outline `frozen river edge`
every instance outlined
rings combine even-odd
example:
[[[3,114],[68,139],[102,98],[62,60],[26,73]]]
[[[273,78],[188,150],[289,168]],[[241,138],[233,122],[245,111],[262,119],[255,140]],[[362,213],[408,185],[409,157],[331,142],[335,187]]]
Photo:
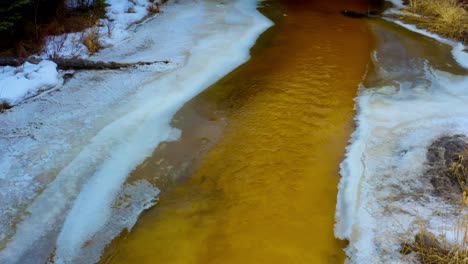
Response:
[[[172,61],[171,67],[145,66],[123,71],[80,71],[62,86],[43,94],[0,115],[0,145],[4,151],[0,155],[0,238],[1,244],[0,263],[44,263],[51,253],[55,252],[54,263],[89,263],[98,261],[102,250],[123,228],[131,229],[139,214],[154,203],[158,192],[157,187],[144,182],[129,185],[124,183],[127,175],[157,147],[160,142],[178,139],[180,132],[170,126],[171,118],[184,103],[249,59],[249,51],[260,34],[273,24],[256,10],[257,2],[252,0],[239,0],[226,3],[218,1],[180,1],[168,4],[160,15],[135,28],[127,40],[98,54],[95,59],[126,62],[139,61],[168,60]],[[134,196],[125,208],[115,208],[116,199],[123,193]]]

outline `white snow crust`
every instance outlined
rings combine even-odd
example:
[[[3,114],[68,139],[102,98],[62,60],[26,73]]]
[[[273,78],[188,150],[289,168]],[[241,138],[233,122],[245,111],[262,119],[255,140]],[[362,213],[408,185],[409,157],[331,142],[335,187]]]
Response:
[[[40,92],[51,88],[61,83],[58,74],[55,63],[50,61],[42,61],[38,64],[32,64],[27,62],[19,67],[14,67],[8,66],[0,67],[0,103],[6,103],[12,106],[17,104],[23,100],[33,96]]]

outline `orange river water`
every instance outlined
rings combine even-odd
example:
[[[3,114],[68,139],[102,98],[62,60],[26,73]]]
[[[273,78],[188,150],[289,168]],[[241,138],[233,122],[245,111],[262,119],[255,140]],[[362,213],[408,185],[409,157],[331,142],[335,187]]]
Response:
[[[336,240],[333,231],[339,164],[343,157],[349,136],[353,129],[354,98],[369,61],[372,39],[365,20],[346,18],[338,12],[344,9],[365,11],[369,7],[366,0],[333,0],[290,1],[272,0],[263,3],[262,13],[275,22],[275,26],[262,35],[251,52],[252,59],[186,105],[201,112],[211,112],[210,104],[216,108],[205,123],[182,118],[179,122],[185,123],[184,136],[171,152],[157,152],[134,172],[133,178],[152,178],[165,155],[176,159],[195,148],[189,133],[207,134],[203,140],[216,139],[203,154],[198,153],[199,160],[184,178],[163,189],[159,203],[143,214],[132,232],[123,234],[109,246],[102,260],[103,263],[343,263],[345,242]],[[222,120],[211,127],[202,124]]]

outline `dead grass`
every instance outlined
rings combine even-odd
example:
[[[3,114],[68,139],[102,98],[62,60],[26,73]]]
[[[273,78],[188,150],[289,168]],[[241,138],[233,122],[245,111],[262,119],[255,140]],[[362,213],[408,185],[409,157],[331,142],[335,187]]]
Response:
[[[0,113],[3,112],[8,109],[12,108],[12,107],[9,103],[5,102],[0,102]]]
[[[466,183],[468,175],[468,149],[466,149],[458,154],[451,167],[453,172],[457,177],[461,188],[463,192],[463,198],[460,207],[460,219],[453,227],[445,229],[441,235],[437,236],[430,232],[426,226],[421,221],[418,225],[419,229],[413,243],[409,244],[405,243],[402,246],[402,254],[406,255],[412,253],[418,258],[421,263],[428,264],[468,264],[468,216],[462,216],[462,211],[468,207],[468,191]],[[451,236],[451,240],[447,239]]]
[[[453,231],[455,235],[454,241],[449,241],[447,238],[447,233],[437,236],[432,233],[422,224],[419,225],[419,231],[414,239],[414,243],[410,244],[403,244],[401,254],[407,255],[413,253],[420,263],[429,264],[468,264],[468,239],[467,234],[468,230],[467,219],[464,220],[460,222],[455,226]]]
[[[398,18],[402,20],[417,25],[417,26],[438,34],[445,37],[461,41],[466,44],[468,43],[468,13],[461,2],[457,0],[409,0],[408,12]]]
[[[150,3],[152,4],[148,5],[147,10],[150,14],[156,14],[161,12],[160,8],[158,3]]]
[[[100,37],[99,32],[100,31],[96,28],[92,28],[84,38],[83,43],[87,48],[90,53],[93,54],[97,52],[101,49],[101,46],[99,42]]]

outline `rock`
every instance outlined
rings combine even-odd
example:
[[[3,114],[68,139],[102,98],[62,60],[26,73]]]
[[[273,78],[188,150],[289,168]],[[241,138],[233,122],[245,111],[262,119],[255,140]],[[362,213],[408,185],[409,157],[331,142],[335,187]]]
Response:
[[[441,196],[453,202],[459,202],[463,197],[463,193],[468,177],[468,173],[462,171],[459,169],[468,168],[468,158],[462,159],[460,155],[464,152],[468,150],[468,137],[463,135],[455,135],[453,136],[444,136],[434,141],[428,149],[426,157],[427,157],[427,161],[428,169],[426,173],[426,176],[430,177],[430,180],[435,190],[436,194]],[[459,167],[458,174],[455,169],[456,164]]]

